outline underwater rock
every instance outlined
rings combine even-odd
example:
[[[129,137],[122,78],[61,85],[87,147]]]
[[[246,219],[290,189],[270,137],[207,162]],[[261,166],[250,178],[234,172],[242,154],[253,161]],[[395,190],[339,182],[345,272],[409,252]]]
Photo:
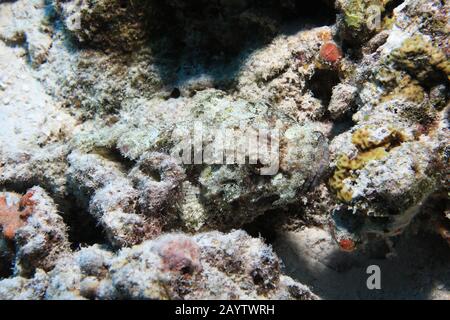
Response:
[[[357,109],[352,118],[356,123],[352,129],[334,138],[330,145],[333,173],[329,184],[339,200],[331,216],[331,220],[337,241],[348,240],[357,243],[369,241],[369,234],[378,238],[392,237],[401,233],[410,223],[427,197],[441,188],[441,178],[446,144],[448,144],[448,128],[447,111],[441,111],[435,98],[431,99],[428,87],[431,83],[438,86],[447,86],[446,65],[447,60],[442,51],[425,40],[425,36],[420,34],[409,37],[412,25],[407,25],[402,28],[400,22],[390,33],[385,42],[376,52],[363,59],[370,67],[371,71],[353,81],[357,84],[361,82],[361,89],[355,98]],[[396,21],[403,22],[406,13],[411,14],[411,2],[405,1],[405,4],[395,10]],[[378,55],[376,60],[369,59],[374,55]],[[341,244],[346,247],[345,241]]]
[[[3,232],[0,236],[9,242],[14,244],[13,262],[14,270],[14,274],[22,276],[28,276],[33,274],[38,269],[45,271],[52,269],[57,259],[62,255],[69,252],[69,245],[67,232],[67,228],[62,218],[57,212],[56,206],[53,201],[41,187],[33,187],[23,197],[14,199],[14,195],[8,194],[8,203],[3,195],[2,198],[0,212],[0,226]],[[11,215],[15,206],[16,219]]]
[[[56,5],[61,14],[66,28],[81,44],[87,43],[88,45],[105,49],[130,51],[135,49],[143,44],[147,37],[146,21],[145,17],[146,11],[150,9],[147,1],[133,1],[133,2],[113,0],[89,1],[73,1],[57,0]]]
[[[181,234],[168,234],[134,247],[123,249],[116,254],[95,245],[61,257],[54,268],[47,273],[39,270],[32,279],[16,277],[0,281],[0,298],[5,299],[29,298],[36,299],[192,299],[292,299],[309,300],[318,298],[307,287],[280,273],[280,262],[272,250],[259,239],[250,238],[244,231],[235,231],[225,235],[219,232],[201,233],[195,236],[188,236]]]
[[[74,124],[73,119],[62,110],[58,106],[51,96],[47,95],[41,83],[34,78],[31,71],[23,59],[19,56],[15,50],[0,42],[0,67],[2,71],[0,97],[1,104],[0,123],[0,182],[4,185],[11,185],[22,191],[32,187],[36,184],[44,186],[57,196],[62,197],[65,191],[65,172],[67,165],[65,158],[69,149],[66,143]]]
[[[48,3],[44,0],[23,1],[4,1],[0,10],[0,39],[9,45],[22,47],[29,63],[35,68],[42,64],[47,60],[48,52],[52,44],[52,29],[50,25],[51,16]]]

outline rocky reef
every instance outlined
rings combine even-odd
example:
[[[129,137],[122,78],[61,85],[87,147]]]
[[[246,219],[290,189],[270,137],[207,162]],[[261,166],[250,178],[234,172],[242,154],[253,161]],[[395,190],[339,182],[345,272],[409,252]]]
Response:
[[[167,1],[71,0],[20,0],[0,2],[0,188],[0,299],[291,299],[310,300],[328,297],[321,287],[309,289],[307,278],[291,275],[283,262],[287,243],[295,250],[315,263],[332,264],[315,245],[323,242],[327,253],[344,251],[348,257],[379,256],[396,259],[396,242],[407,243],[412,233],[438,238],[443,247],[450,243],[450,217],[448,206],[450,46],[449,2],[437,0],[318,0],[308,4],[296,0],[242,1],[171,0]],[[449,298],[448,286],[435,291],[433,298]]]

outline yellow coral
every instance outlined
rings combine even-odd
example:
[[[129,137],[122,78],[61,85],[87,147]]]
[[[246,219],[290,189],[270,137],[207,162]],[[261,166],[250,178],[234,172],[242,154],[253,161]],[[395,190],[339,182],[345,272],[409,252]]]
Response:
[[[373,146],[373,142],[370,141],[369,136],[369,131],[365,129],[359,129],[353,133],[351,142],[360,149],[363,150],[368,149]]]
[[[384,139],[379,141],[375,141],[371,140],[370,135],[368,128],[363,128],[355,131],[352,136],[352,142],[359,150],[364,151],[370,150],[375,148],[382,147],[387,150],[392,148],[407,140],[407,137],[400,131],[393,128],[389,129],[389,133]]]
[[[346,155],[342,155],[338,158],[335,171],[329,181],[329,185],[336,193],[338,199],[345,202],[350,202],[353,196],[352,191],[342,182],[349,177],[352,180],[356,180],[353,171],[362,169],[369,161],[382,159],[388,155],[388,151],[403,142],[407,140],[406,136],[401,132],[395,129],[390,129],[390,133],[381,141],[371,141],[369,132],[367,128],[362,128],[354,132],[352,136],[352,143],[360,150],[355,158],[351,159]]]
[[[391,59],[402,66],[406,69],[413,72],[419,79],[424,79],[426,75],[431,70],[427,70],[427,65],[444,73],[450,81],[450,62],[443,51],[439,48],[433,46],[433,44],[424,37],[420,35],[417,35],[405,40],[400,48],[394,51],[391,56]]]

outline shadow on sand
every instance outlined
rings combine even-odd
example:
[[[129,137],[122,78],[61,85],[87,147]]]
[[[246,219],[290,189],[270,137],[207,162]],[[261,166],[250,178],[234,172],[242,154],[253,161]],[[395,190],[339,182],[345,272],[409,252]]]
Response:
[[[343,252],[338,249],[321,254],[311,254],[307,248],[296,243],[293,238],[285,235],[279,235],[273,245],[274,249],[285,264],[285,271],[288,275],[302,283],[311,287],[313,291],[324,299],[450,299],[450,252],[444,240],[434,235],[421,234],[423,235],[406,235],[399,238],[395,247],[397,256],[387,259],[379,259],[360,254],[352,254]],[[381,290],[368,290],[366,283],[368,276],[366,270],[369,265],[378,265],[381,270]]]

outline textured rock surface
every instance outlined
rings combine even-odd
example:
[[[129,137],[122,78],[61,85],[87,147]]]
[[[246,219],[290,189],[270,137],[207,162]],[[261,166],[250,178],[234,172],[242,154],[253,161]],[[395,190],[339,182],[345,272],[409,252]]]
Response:
[[[14,274],[25,276],[33,275],[37,269],[48,271],[54,268],[57,259],[61,256],[69,252],[69,245],[66,225],[59,214],[53,201],[41,187],[34,187],[27,192],[20,200],[16,206],[23,209],[20,213],[21,224],[15,222],[13,232],[11,232],[11,222],[8,226],[8,220],[2,220],[0,225],[3,230],[2,238],[5,240],[14,244],[13,263],[12,267]],[[14,200],[12,195],[8,195],[10,200],[9,204],[6,202],[1,204],[1,210],[0,214],[3,216],[7,208],[13,207]]]
[[[291,262],[283,248],[290,247],[294,256],[309,250],[302,263],[338,268],[331,258],[335,249],[364,263],[375,256],[395,256],[397,241],[402,251],[408,242],[422,250],[410,232],[448,244],[450,237],[450,216],[448,212],[448,123],[450,82],[448,0],[388,0],[284,1],[219,1],[20,0],[0,1],[0,189],[0,297],[6,299],[107,299],[134,298],[157,299],[237,299],[316,299],[308,288],[283,274],[282,264],[269,245],[274,240],[284,260]],[[324,291],[325,284],[300,275],[301,265],[291,274],[304,283],[322,286],[318,290],[323,297],[337,297]],[[267,147],[266,153],[244,147],[250,138]],[[438,289],[430,298],[445,298],[445,290]],[[212,152],[218,144],[224,154]],[[413,291],[412,297],[424,297]]]
[[[309,289],[286,276],[280,274],[280,262],[272,250],[259,239],[250,238],[244,231],[236,231],[228,234],[223,234],[216,232],[199,234],[193,237],[180,234],[167,234],[155,240],[130,248],[123,249],[116,254],[106,250],[97,245],[81,249],[71,255],[65,255],[55,261],[56,265],[50,272],[37,271],[32,279],[16,277],[0,281],[0,295],[2,299],[38,298],[55,299],[206,299],[292,299],[310,300],[318,298]]]

